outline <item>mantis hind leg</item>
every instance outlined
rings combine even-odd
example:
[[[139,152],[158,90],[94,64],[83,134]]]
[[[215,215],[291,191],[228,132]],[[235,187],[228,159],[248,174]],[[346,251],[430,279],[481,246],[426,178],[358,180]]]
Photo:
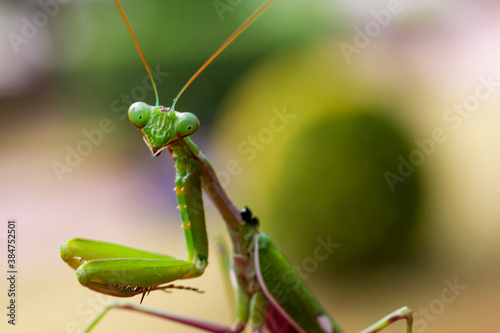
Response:
[[[216,237],[215,242],[217,246],[219,257],[219,262],[221,266],[221,273],[222,273],[225,292],[231,311],[231,316],[234,317],[235,315],[235,291],[233,286],[231,282],[231,260],[229,250],[227,245],[221,237]]]
[[[261,291],[250,296],[240,285],[232,286],[230,276],[232,272],[232,268],[231,257],[227,245],[220,236],[216,240],[218,250],[221,264],[224,283],[231,310],[231,316],[235,318],[231,332],[238,332],[244,330],[249,320],[250,320],[252,328],[252,333],[259,333],[263,331],[266,313],[268,306],[268,301],[264,294]]]
[[[129,310],[146,314],[164,319],[202,330],[206,332],[221,333],[240,333],[242,330],[232,330],[229,326],[213,322],[206,320],[180,314],[160,310],[153,308],[121,301],[112,301],[107,305],[87,327],[84,331],[84,333],[90,332],[107,313],[112,309],[122,309]]]
[[[226,243],[225,243],[221,237],[216,238],[216,242],[219,254],[221,267],[227,298],[229,302],[231,311],[231,317],[235,318],[234,322],[231,328],[233,332],[238,332],[243,331],[250,316],[250,298],[246,291],[242,287],[237,284],[234,287],[231,281],[231,275],[233,272],[230,253]]]
[[[407,333],[412,333],[413,313],[410,309],[405,306],[401,308],[394,311],[372,325],[360,332],[361,333],[375,333],[380,331],[394,322],[404,318],[407,322]]]

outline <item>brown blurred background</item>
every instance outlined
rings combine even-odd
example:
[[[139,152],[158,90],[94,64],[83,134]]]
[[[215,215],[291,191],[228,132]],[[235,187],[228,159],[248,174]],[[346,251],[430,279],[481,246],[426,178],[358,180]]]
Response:
[[[494,1],[317,1],[313,2],[278,1],[198,78],[177,103],[176,109],[197,114],[202,127],[192,138],[207,155],[237,206],[248,205],[261,221],[261,230],[271,235],[304,277],[314,293],[346,331],[356,332],[404,304],[416,311],[414,332],[490,332],[496,330],[495,316],[500,306],[499,270],[500,248],[500,137],[497,129],[500,124],[500,6]],[[125,116],[131,101],[155,102],[144,68],[113,1],[0,1],[0,185],[0,266],[6,275],[6,221],[13,217],[18,223],[18,286],[16,327],[1,321],[2,332],[79,332],[109,299],[79,285],[74,272],[59,258],[59,245],[73,237],[100,239],[183,258],[185,246],[173,191],[174,171],[169,155],[152,158],[140,135]],[[156,73],[161,103],[167,106],[190,76],[262,1],[122,1],[151,69]],[[145,299],[145,305],[228,323],[232,323],[232,305],[227,301],[215,246],[211,243],[211,263],[204,276],[184,283],[207,291],[203,295],[187,292],[153,293]],[[114,311],[107,316],[94,332],[192,332],[196,330],[136,314]],[[206,199],[207,221],[210,239],[226,233],[220,216]],[[327,258],[317,256],[317,248],[329,240],[337,245]],[[1,278],[2,304],[7,305],[7,282]],[[402,332],[405,324],[399,323],[383,332]]]

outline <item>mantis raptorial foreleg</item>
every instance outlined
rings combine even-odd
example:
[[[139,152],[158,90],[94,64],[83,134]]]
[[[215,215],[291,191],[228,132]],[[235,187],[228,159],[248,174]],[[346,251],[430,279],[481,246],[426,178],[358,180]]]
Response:
[[[165,286],[165,284],[182,278],[195,271],[192,263],[184,260],[178,260],[169,256],[146,251],[142,251],[111,243],[74,238],[64,243],[61,247],[61,256],[69,265],[75,269],[80,283],[95,291],[114,296],[123,297],[128,297],[146,293],[151,291],[172,288],[172,286]]]
[[[80,239],[73,239],[66,242],[61,246],[61,256],[72,268],[76,269],[80,283],[95,291],[114,296],[123,297],[133,296],[162,288],[163,285],[179,279],[193,278],[202,274],[208,263],[208,244],[205,223],[204,210],[196,208],[194,201],[200,199],[195,197],[194,193],[201,193],[201,183],[200,176],[195,171],[198,167],[196,161],[189,162],[185,159],[176,159],[177,174],[176,179],[176,189],[187,245],[186,260],[179,260],[169,256],[135,249],[110,243]]]

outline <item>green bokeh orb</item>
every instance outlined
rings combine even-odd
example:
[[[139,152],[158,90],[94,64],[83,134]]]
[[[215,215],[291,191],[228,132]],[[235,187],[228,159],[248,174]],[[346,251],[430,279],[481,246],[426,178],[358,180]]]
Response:
[[[292,260],[306,271],[314,271],[315,261],[319,268],[334,271],[353,272],[397,263],[411,252],[412,232],[415,228],[420,189],[417,174],[412,175],[396,186],[393,192],[384,174],[397,168],[399,155],[408,156],[411,151],[397,128],[375,110],[337,113],[328,111],[325,117],[316,118],[309,126],[304,126],[290,141],[281,164],[281,170],[271,185],[267,215],[272,218],[266,224],[268,230]],[[325,248],[324,244],[329,242],[339,244],[337,248]],[[324,249],[315,250],[319,246]]]

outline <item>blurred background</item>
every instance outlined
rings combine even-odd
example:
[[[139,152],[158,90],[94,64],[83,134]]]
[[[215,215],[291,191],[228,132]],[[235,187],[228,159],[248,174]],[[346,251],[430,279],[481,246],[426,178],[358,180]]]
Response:
[[[500,112],[500,5],[495,1],[316,1],[312,3],[292,0],[277,2],[242,35],[189,87],[175,107],[180,111],[194,112],[202,123],[193,139],[208,157],[237,206],[248,205],[261,222],[261,229],[274,239],[331,314],[347,332],[356,332],[404,304],[416,311],[414,332],[492,332],[497,326],[494,320],[499,308],[500,210]],[[155,102],[151,86],[128,31],[112,1],[43,0],[39,1],[0,1],[0,182],[1,269],[7,276],[7,219],[17,219],[18,281],[16,326],[9,325],[4,314],[1,332],[79,332],[111,298],[79,286],[74,272],[59,257],[59,247],[67,238],[80,237],[109,241],[184,258],[185,245],[173,189],[174,171],[170,156],[152,157],[137,130],[129,122],[125,113],[133,101]],[[154,74],[162,103],[167,106],[192,74],[262,1],[156,1],[121,1]],[[182,291],[152,294],[145,299],[146,305],[231,324],[233,307],[227,299],[215,246],[211,241],[211,263],[203,277],[183,283],[206,291],[204,295]],[[128,312],[115,311],[108,315],[94,332],[193,332],[197,330]],[[205,199],[210,240],[226,233],[223,222],[209,201]],[[383,332],[404,332],[404,324],[399,322]],[[1,279],[4,306],[8,305],[6,278]]]

